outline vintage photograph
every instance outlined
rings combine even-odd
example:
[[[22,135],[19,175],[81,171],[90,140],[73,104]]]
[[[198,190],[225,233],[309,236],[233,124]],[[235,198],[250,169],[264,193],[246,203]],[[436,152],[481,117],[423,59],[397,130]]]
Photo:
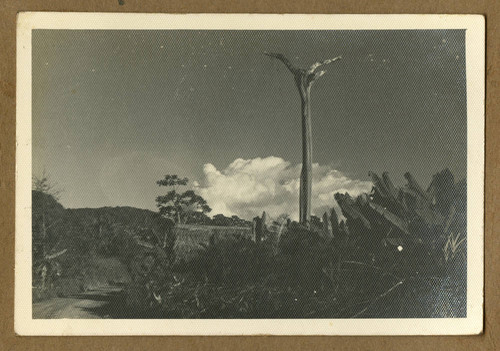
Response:
[[[195,321],[220,328],[207,334],[295,333],[300,324],[307,334],[329,334],[323,327],[314,330],[315,323],[345,326],[329,331],[335,334],[456,334],[482,331],[484,67],[484,20],[477,16],[343,16],[157,15],[96,15],[88,22],[84,15],[26,13],[18,19],[18,47],[26,43],[18,55],[18,129],[18,192],[16,242],[16,327],[48,323],[58,330],[74,326],[73,334],[104,333],[101,325],[128,326],[108,334],[137,333],[142,323],[164,324],[163,334],[204,334],[185,323]],[[186,331],[171,328],[177,321]],[[376,326],[391,321],[393,328]],[[288,332],[287,323],[297,323]]]

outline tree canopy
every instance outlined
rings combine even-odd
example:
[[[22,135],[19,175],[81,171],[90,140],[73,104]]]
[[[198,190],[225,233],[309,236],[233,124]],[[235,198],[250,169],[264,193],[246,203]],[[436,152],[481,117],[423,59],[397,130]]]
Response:
[[[192,190],[187,190],[182,193],[178,192],[178,187],[188,185],[188,178],[180,178],[176,175],[166,175],[164,179],[157,181],[157,185],[172,188],[167,194],[156,198],[157,206],[161,215],[172,219],[177,223],[186,223],[192,216],[196,216],[200,213],[209,213],[211,209],[204,198],[197,194]]]

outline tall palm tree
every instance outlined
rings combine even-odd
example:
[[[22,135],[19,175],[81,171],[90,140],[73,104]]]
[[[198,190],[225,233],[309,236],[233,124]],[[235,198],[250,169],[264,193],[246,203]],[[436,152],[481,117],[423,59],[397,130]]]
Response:
[[[302,105],[302,168],[300,180],[299,211],[299,222],[309,227],[311,214],[312,171],[312,138],[311,121],[310,92],[312,83],[327,72],[323,70],[318,70],[320,67],[341,59],[341,56],[315,63],[307,69],[295,67],[283,54],[266,52],[263,54],[277,59],[284,63],[293,75],[300,94]]]

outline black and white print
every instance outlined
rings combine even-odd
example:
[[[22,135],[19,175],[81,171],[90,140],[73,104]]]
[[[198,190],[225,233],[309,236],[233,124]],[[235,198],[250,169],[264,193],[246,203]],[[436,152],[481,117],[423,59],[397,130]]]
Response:
[[[421,27],[379,28],[383,21],[365,15],[359,29],[335,27],[335,16],[322,18],[333,26],[286,26],[282,16],[275,28],[269,28],[272,17],[262,17],[263,28],[220,28],[228,16],[197,15],[172,28],[71,27],[33,26],[29,31],[29,114],[25,120],[29,134],[25,164],[24,187],[24,199],[31,202],[23,241],[30,253],[24,252],[26,275],[31,283],[29,300],[32,322],[95,319],[99,322],[169,320],[207,323],[223,320],[274,323],[284,320],[338,323],[390,320],[462,323],[481,314],[482,278],[471,278],[471,272],[482,274],[481,262],[471,263],[471,253],[482,257],[482,217],[472,217],[471,212],[482,214],[482,191],[470,196],[482,180],[482,139],[482,78],[471,84],[484,67],[480,53],[469,53],[471,25],[481,33],[482,21],[471,16],[471,23],[460,26],[457,17]],[[408,327],[399,333],[424,334],[434,331]],[[209,23],[205,28],[193,24],[201,18]],[[471,160],[471,150],[480,150],[474,164]],[[343,328],[340,334],[364,333]],[[288,334],[283,324],[277,334]],[[472,327],[463,332],[481,331]]]

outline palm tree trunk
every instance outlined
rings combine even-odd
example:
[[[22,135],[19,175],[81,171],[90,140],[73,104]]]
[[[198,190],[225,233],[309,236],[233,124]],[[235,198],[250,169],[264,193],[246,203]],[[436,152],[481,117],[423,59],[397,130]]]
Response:
[[[327,71],[319,71],[318,68],[331,63],[340,59],[340,56],[315,63],[307,69],[301,69],[295,66],[282,54],[265,52],[264,54],[279,60],[286,66],[293,75],[301,97],[302,107],[302,170],[300,178],[299,209],[299,219],[300,223],[308,227],[310,226],[311,210],[312,176],[312,138],[311,121],[310,92],[311,86],[314,81],[323,75]]]
[[[311,119],[310,96],[310,85],[303,81],[299,88],[302,104],[302,170],[300,180],[300,198],[299,215],[300,223],[309,226],[311,214],[312,173],[312,132]]]

